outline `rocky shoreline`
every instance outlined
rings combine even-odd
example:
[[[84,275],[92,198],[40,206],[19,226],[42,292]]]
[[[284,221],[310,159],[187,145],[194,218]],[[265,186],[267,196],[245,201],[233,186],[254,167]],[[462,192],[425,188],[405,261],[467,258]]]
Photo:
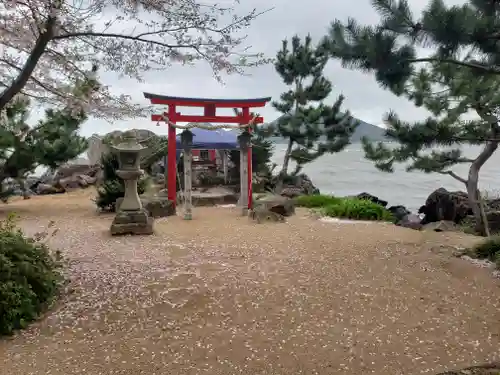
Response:
[[[358,194],[356,197],[367,199],[382,206],[387,208],[394,216],[396,225],[417,230],[452,231],[458,231],[463,230],[463,227],[474,228],[475,224],[475,220],[466,193],[461,191],[449,191],[441,186],[430,194],[423,205],[419,209],[417,213],[413,213],[402,205],[388,206],[388,202],[367,193]],[[491,232],[500,232],[500,199],[487,199],[484,202],[486,216]]]
[[[441,187],[431,193],[417,212],[412,212],[405,206],[400,204],[390,205],[388,201],[366,192],[351,196],[369,200],[382,206],[392,213],[396,225],[417,230],[424,230],[447,231],[462,230],[462,226],[474,227],[474,217],[465,192],[459,191],[449,191]],[[101,181],[101,167],[97,164],[65,164],[52,173],[48,172],[39,177],[28,177],[22,187],[15,180],[4,184],[2,200],[6,202],[9,196],[15,195],[22,196],[26,199],[34,195],[60,194],[77,189],[84,189],[97,184]],[[302,174],[286,180],[279,195],[289,198],[294,198],[301,195],[307,195],[320,194],[319,190],[307,175]],[[485,212],[492,232],[500,232],[500,199],[485,200]],[[259,176],[254,176],[255,183],[265,191],[274,191],[275,178],[267,178]],[[160,175],[152,179],[162,181],[164,175]]]

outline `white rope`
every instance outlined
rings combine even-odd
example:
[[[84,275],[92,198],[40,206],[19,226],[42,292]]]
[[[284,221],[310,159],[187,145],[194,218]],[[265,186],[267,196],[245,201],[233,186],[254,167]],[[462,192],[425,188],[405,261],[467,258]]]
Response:
[[[258,116],[256,114],[248,124],[236,125],[222,124],[224,125],[206,125],[199,123],[193,123],[185,125],[180,125],[172,123],[166,115],[159,115],[162,117],[162,121],[165,121],[169,125],[175,128],[182,129],[187,129],[198,128],[206,130],[230,129],[242,129],[247,128],[255,124]],[[160,126],[160,121],[158,121],[156,126]]]

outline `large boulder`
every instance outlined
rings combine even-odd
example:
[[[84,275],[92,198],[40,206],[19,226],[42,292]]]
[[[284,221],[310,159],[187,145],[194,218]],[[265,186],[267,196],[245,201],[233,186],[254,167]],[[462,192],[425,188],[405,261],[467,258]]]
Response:
[[[303,195],[309,195],[320,194],[320,190],[314,185],[309,177],[305,174],[301,174],[294,176],[285,176],[283,183],[283,187],[280,194],[285,197],[292,198]]]
[[[418,213],[422,213],[426,215],[422,221],[423,225],[433,222],[446,221],[451,221],[459,225],[467,216],[472,214],[472,210],[469,204],[467,194],[464,192],[458,191],[450,192],[443,188],[439,188],[430,194],[424,205],[420,207]]]
[[[397,223],[404,219],[406,217],[412,213],[406,208],[407,207],[400,205],[396,205],[398,206],[391,206],[387,209],[392,214],[394,218],[394,222]],[[415,216],[419,217],[416,215],[415,215]],[[419,221],[420,223],[420,218]]]
[[[447,232],[460,231],[460,227],[454,222],[452,221],[448,221],[442,220],[444,221],[432,222],[428,223],[422,226],[422,230],[432,231],[439,232]]]
[[[151,217],[155,218],[172,216],[176,215],[176,209],[173,202],[164,197],[154,197],[150,198],[146,198],[145,201],[144,207],[148,212]]]
[[[76,174],[71,176],[60,179],[53,184],[54,187],[68,191],[82,188],[86,188],[91,185],[95,184],[96,180],[96,177],[85,175],[78,175]]]
[[[291,216],[295,214],[295,204],[293,200],[289,198],[284,196],[271,194],[267,194],[254,201],[254,209],[260,208],[258,209],[264,208],[269,211],[276,213],[285,217]]]
[[[65,164],[58,168],[53,178],[53,179],[57,181],[66,178],[76,175],[82,175],[95,176],[100,168],[98,165],[82,164]]]
[[[56,182],[54,186],[62,188],[66,190],[72,190],[80,188],[80,182],[79,178],[76,177],[78,176],[70,176],[61,179]]]
[[[56,187],[48,184],[40,183],[36,185],[36,194],[41,195],[45,195],[63,193],[66,191],[60,187]]]
[[[399,226],[416,230],[418,230],[422,229],[423,225],[421,224],[421,220],[419,216],[411,213],[406,215],[401,219],[396,222],[396,225]]]
[[[295,198],[300,196],[305,195],[304,192],[301,188],[297,187],[287,187],[283,188],[280,195],[287,198]]]
[[[386,207],[388,203],[387,201],[382,200],[379,198],[366,192],[364,192],[355,196],[355,198],[361,199],[368,200],[374,203],[381,205],[381,206]]]

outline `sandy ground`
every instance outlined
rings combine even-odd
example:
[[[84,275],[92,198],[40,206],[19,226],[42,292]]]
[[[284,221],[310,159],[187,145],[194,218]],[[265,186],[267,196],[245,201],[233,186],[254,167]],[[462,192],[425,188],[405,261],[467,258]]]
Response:
[[[13,338],[0,340],[0,375],[48,374],[177,374],[247,374],[251,375],[292,374],[376,374],[383,375],[432,373],[500,359],[500,281],[492,278],[490,272],[450,256],[451,245],[469,245],[477,239],[457,234],[424,233],[382,224],[351,224],[325,223],[311,218],[303,211],[285,223],[254,224],[230,208],[198,208],[191,223],[176,217],[157,221],[155,236],[111,238],[108,233],[112,217],[107,215],[98,216],[87,192],[69,196],[38,197],[0,207],[3,212],[14,209],[23,219],[22,225],[30,232],[38,231],[52,218],[61,231],[51,242],[52,246],[62,249],[68,258],[73,291],[42,320]]]

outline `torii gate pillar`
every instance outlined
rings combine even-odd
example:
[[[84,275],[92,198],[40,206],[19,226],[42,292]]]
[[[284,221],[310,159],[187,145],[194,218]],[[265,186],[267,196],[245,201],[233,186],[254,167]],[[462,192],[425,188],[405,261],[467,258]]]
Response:
[[[175,119],[176,117],[176,104],[168,105],[168,117],[170,122],[168,125],[168,144],[167,167],[167,174],[168,172],[167,181],[167,192],[168,200],[173,202],[174,207],[176,207],[177,185],[176,177],[177,173],[176,140],[176,128],[171,125],[176,123]]]

